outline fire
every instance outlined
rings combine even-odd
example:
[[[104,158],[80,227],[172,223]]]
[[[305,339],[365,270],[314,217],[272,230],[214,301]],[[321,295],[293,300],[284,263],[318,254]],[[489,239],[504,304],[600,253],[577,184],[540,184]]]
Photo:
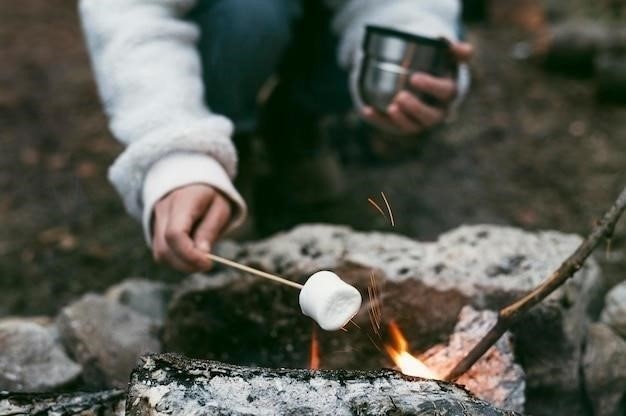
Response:
[[[391,358],[402,373],[411,376],[424,378],[441,380],[441,377],[428,367],[420,360],[412,355],[408,351],[408,344],[402,333],[394,320],[389,323],[389,330],[394,345],[385,344],[385,349]]]
[[[310,347],[309,362],[309,369],[316,370],[320,368],[319,344],[317,337],[317,332],[315,327],[313,327]]]

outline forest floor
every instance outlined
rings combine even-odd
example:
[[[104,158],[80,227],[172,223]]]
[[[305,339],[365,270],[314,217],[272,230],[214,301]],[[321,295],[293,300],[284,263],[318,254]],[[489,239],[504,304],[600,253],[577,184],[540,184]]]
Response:
[[[266,233],[304,222],[330,222],[347,224],[361,230],[392,230],[388,223],[366,202],[368,197],[379,198],[384,190],[393,209],[396,223],[394,231],[425,241],[461,224],[493,223],[533,230],[550,229],[585,235],[626,183],[626,107],[598,103],[592,79],[574,79],[545,71],[537,62],[514,57],[530,42],[532,33],[507,25],[470,25],[469,36],[478,51],[472,63],[473,87],[457,118],[419,145],[419,151],[399,158],[387,153],[382,162],[344,154],[347,193],[335,203],[294,211],[275,203]],[[0,10],[0,229],[0,316],[16,314],[51,314],[84,292],[101,290],[129,276],[141,276],[173,282],[184,276],[154,264],[143,240],[139,225],[127,216],[118,197],[106,178],[107,168],[122,149],[109,134],[89,67],[74,2],[55,0],[22,0]],[[609,253],[596,253],[610,284],[626,278],[626,225],[621,221]]]

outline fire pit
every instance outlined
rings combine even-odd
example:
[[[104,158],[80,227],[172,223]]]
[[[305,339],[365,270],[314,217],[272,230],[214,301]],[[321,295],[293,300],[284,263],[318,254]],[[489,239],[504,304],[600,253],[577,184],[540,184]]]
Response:
[[[394,235],[373,233],[361,234],[342,227],[306,226],[264,241],[238,246],[221,246],[221,254],[246,264],[301,281],[318,269],[334,270],[352,285],[361,289],[366,305],[343,333],[312,332],[312,322],[298,313],[297,301],[290,291],[229,270],[219,270],[209,276],[195,275],[178,289],[170,306],[164,334],[166,349],[191,356],[251,366],[306,368],[311,366],[310,350],[317,351],[313,368],[363,370],[396,367],[410,374],[438,378],[445,374],[489,328],[495,318],[483,316],[474,320],[474,333],[461,342],[453,334],[463,306],[469,304],[478,309],[498,309],[532,288],[575,248],[580,239],[552,232],[537,235],[499,227],[464,227],[441,237],[438,242],[424,244]],[[585,303],[589,302],[592,287],[597,283],[597,270],[591,262],[581,273],[581,278],[567,287],[567,293],[579,297],[575,306],[564,310],[560,301],[565,291],[558,291],[549,302],[529,317],[528,325],[517,328],[517,342],[527,348],[539,361],[527,363],[527,370],[541,376],[532,381],[535,385],[571,385],[578,375],[582,329],[570,334],[566,331],[584,326]],[[503,371],[513,363],[510,342],[508,364],[477,370],[458,382],[469,385],[474,381],[472,392],[502,407],[519,411],[523,409],[524,385],[522,373]],[[535,348],[538,334],[549,332],[554,342],[548,347]],[[488,397],[483,390],[500,391]],[[508,403],[505,397],[516,397]],[[484,381],[475,382],[482,374]]]
[[[496,321],[495,311],[530,290],[581,242],[578,237],[553,232],[529,233],[510,228],[486,226],[462,227],[442,236],[436,243],[422,243],[392,234],[358,233],[340,226],[304,226],[266,240],[244,244],[223,243],[216,253],[255,268],[282,275],[301,283],[317,270],[332,270],[361,291],[365,306],[341,332],[320,331],[300,310],[295,290],[221,267],[206,275],[194,275],[173,288],[147,281],[130,281],[108,291],[105,296],[89,295],[65,308],[56,320],[35,323],[37,336],[53,346],[30,351],[42,362],[53,360],[47,351],[65,350],[76,370],[45,389],[69,386],[102,389],[113,386],[125,388],[136,357],[145,352],[164,350],[185,355],[149,355],[140,362],[133,373],[126,408],[133,414],[175,414],[185,406],[232,414],[272,414],[272,410],[286,414],[325,414],[319,407],[331,403],[339,410],[359,414],[432,414],[433,406],[455,415],[459,406],[475,414],[522,413],[528,397],[533,414],[559,414],[541,392],[549,391],[563,401],[579,396],[581,347],[586,331],[587,314],[599,284],[598,269],[592,260],[569,282],[558,290],[495,344],[458,382],[468,390],[439,380],[466,354]],[[68,401],[93,406],[94,398],[105,397],[119,408],[120,391],[111,394],[56,397],[57,408]],[[26,406],[24,396],[0,396],[0,409]],[[29,331],[4,330],[0,324],[0,344],[14,341]],[[28,378],[9,385],[10,390],[30,391]],[[28,396],[32,403],[51,403],[56,398],[48,396]],[[9,370],[19,369],[19,347]],[[540,396],[544,413],[531,405]],[[0,361],[0,376],[6,373]],[[249,391],[244,398],[238,391]]]

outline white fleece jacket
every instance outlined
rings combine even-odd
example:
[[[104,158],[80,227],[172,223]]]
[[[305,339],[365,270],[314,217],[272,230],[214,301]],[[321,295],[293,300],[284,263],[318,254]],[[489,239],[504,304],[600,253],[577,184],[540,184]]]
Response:
[[[236,173],[237,157],[231,138],[233,130],[232,122],[224,116],[212,113],[205,105],[199,53],[196,48],[200,29],[182,17],[200,0],[80,0],[80,13],[100,95],[114,136],[127,147],[109,169],[109,178],[121,196],[128,212],[134,217],[142,220],[146,241],[151,244],[150,221],[154,204],[162,197],[176,188],[193,183],[203,183],[214,186],[228,196],[236,209],[230,227],[236,227],[246,216],[246,204],[231,183]],[[428,36],[443,36],[453,41],[457,40],[455,28],[459,13],[459,0],[325,0],[335,13],[332,27],[340,37],[338,59],[341,65],[356,72],[365,25],[373,23]],[[461,96],[466,92],[469,79],[464,67],[460,72],[459,89]]]

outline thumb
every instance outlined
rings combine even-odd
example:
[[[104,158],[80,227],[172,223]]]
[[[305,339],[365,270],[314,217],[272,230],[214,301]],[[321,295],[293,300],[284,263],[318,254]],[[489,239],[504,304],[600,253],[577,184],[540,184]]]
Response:
[[[196,241],[195,244],[198,249],[205,252],[210,252],[211,250],[211,243],[205,239],[204,238],[200,238],[200,239],[196,237]]]
[[[452,51],[456,57],[460,61],[468,61],[472,57],[474,50],[473,46],[467,42],[460,42],[452,45]]]

